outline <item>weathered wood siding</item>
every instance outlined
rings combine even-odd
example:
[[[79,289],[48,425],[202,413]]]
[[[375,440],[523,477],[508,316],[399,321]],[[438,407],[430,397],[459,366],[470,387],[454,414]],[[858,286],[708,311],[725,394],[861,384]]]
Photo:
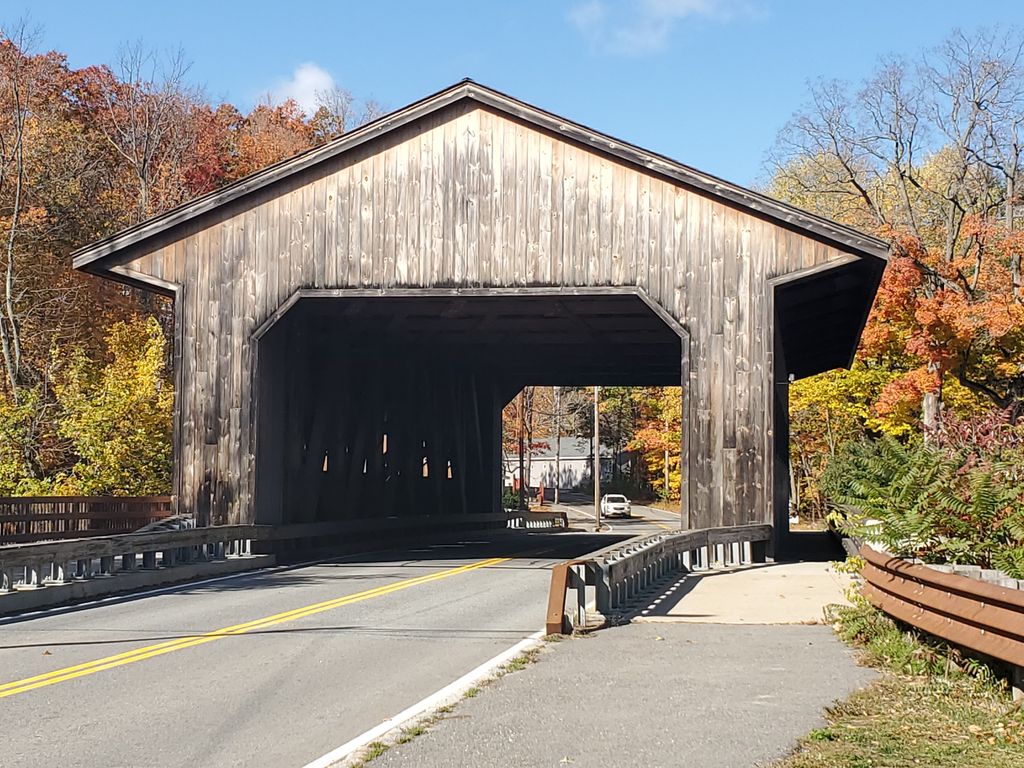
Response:
[[[214,219],[200,219],[188,236],[124,266],[185,288],[179,294],[182,339],[178,426],[181,503],[196,511],[211,510],[214,522],[244,522],[251,513],[254,463],[253,332],[299,288],[638,286],[692,332],[689,420],[691,525],[701,527],[770,521],[771,482],[772,324],[768,279],[843,257],[843,252],[633,166],[470,103],[460,103],[231,204]]]

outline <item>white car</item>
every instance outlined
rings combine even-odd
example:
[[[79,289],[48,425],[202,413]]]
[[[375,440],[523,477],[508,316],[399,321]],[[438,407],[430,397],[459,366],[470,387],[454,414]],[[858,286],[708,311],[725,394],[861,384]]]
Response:
[[[609,517],[631,517],[631,503],[625,496],[618,494],[607,494],[602,497],[600,504],[602,516]]]

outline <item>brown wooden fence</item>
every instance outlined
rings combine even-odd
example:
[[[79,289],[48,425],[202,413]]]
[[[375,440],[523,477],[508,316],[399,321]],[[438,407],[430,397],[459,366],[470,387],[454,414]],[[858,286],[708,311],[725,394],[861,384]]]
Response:
[[[173,515],[170,496],[151,496],[147,497],[0,497],[0,545],[78,538],[132,532],[148,524]]]
[[[861,573],[865,582],[862,589],[864,596],[877,607],[897,619],[954,644],[1019,667],[1024,667],[1024,591],[1002,587],[971,578],[945,573],[879,552],[864,545],[859,552],[865,563]]]

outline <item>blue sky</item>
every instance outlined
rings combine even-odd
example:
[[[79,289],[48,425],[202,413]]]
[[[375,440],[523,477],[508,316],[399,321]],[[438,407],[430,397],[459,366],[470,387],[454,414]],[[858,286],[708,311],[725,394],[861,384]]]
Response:
[[[112,2],[101,0],[1,0],[0,23],[9,24],[24,16],[42,31],[39,47],[67,52],[73,67],[113,62],[122,43],[137,41],[157,49],[183,48],[192,65],[191,76],[215,100],[227,100],[245,109],[265,93],[293,94],[302,102],[318,87],[334,82],[361,97],[371,97],[395,109],[467,76],[576,121],[741,184],[751,184],[762,176],[764,159],[779,129],[806,99],[807,82],[821,77],[856,81],[868,74],[882,55],[897,53],[912,56],[939,43],[954,27],[1024,25],[1024,4],[1017,0],[986,0],[969,4],[953,0],[560,0],[517,2],[350,2],[195,0]]]

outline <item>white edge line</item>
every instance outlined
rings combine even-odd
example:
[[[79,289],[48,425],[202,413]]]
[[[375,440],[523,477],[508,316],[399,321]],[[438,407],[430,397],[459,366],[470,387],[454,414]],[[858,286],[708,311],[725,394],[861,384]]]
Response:
[[[390,731],[418,716],[459,700],[465,692],[481,681],[491,676],[495,670],[527,649],[540,645],[544,636],[543,630],[530,635],[496,656],[480,665],[448,685],[326,754],[305,765],[304,768],[330,768],[359,749],[378,739]]]

